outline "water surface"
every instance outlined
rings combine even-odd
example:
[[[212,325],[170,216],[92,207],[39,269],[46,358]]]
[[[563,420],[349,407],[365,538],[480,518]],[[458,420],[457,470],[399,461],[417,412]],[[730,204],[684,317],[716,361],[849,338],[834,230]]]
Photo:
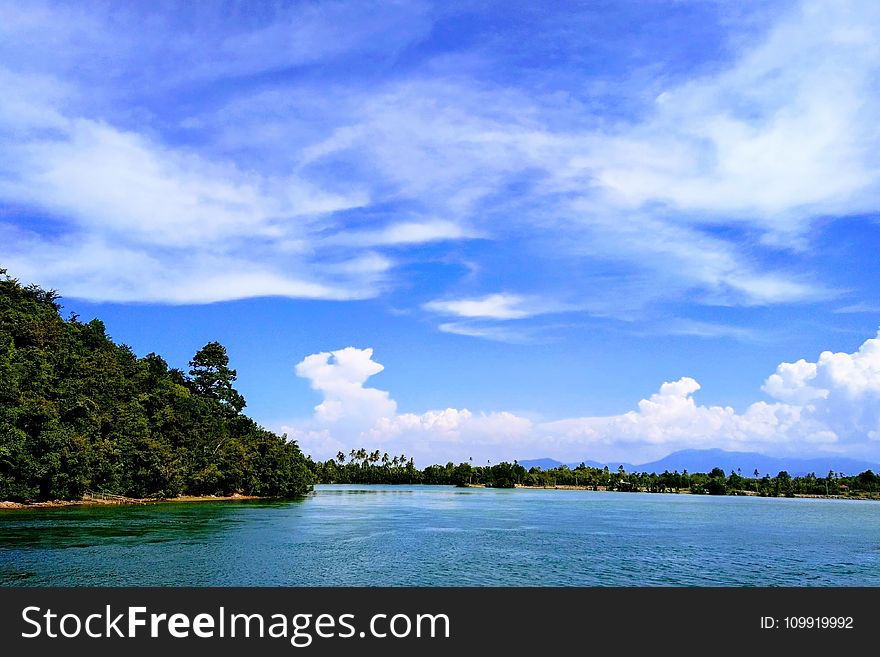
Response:
[[[587,491],[462,489],[438,486],[326,486],[301,501],[171,503],[146,506],[82,507],[0,512],[0,586],[171,585],[203,586],[603,586],[880,586],[880,503],[867,501],[591,492]]]

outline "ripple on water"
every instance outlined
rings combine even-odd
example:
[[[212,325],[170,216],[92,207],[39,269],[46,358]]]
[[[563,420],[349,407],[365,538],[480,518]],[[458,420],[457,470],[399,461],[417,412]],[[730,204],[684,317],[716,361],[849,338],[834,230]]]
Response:
[[[880,585],[880,515],[876,504],[829,503],[825,500],[776,500],[765,498],[714,498],[701,496],[620,494],[581,491],[461,489],[427,486],[321,486],[310,497],[291,503],[169,505],[0,513],[0,586],[74,585],[293,585],[654,586],[820,586]]]

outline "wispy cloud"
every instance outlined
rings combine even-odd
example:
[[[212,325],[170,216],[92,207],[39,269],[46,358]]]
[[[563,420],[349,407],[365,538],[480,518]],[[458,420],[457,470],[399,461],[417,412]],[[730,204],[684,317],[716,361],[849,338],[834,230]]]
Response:
[[[288,66],[313,64],[354,52],[390,52],[422,34],[427,27],[423,6],[413,3],[397,12],[382,9],[362,21],[356,14],[369,8],[330,4],[282,9],[252,4],[243,22],[229,22],[207,8],[202,12],[164,13],[131,6],[106,14],[102,9],[37,2],[27,7],[5,3],[0,8],[4,46],[0,46],[0,144],[7,155],[0,167],[0,198],[11,207],[2,229],[7,238],[0,252],[4,263],[19,275],[78,297],[96,300],[202,303],[259,296],[346,299],[374,296],[382,291],[393,262],[370,247],[464,237],[468,231],[428,219],[372,231],[373,239],[351,243],[345,252],[322,240],[327,231],[345,230],[333,216],[368,205],[370,198],[359,184],[336,190],[311,182],[294,171],[238,165],[239,157],[175,139],[167,107],[146,109],[170,86],[191,86],[198,77],[215,80]],[[26,44],[49,38],[57,45],[57,58],[20,58]],[[154,114],[146,125],[131,126],[131,114],[119,111],[126,101]],[[374,34],[400,27],[399,40],[378,45]],[[103,54],[112,63],[101,79],[89,62]],[[131,24],[132,41],[117,38],[117,24]],[[150,76],[155,98],[131,80]],[[161,41],[166,51],[149,60]],[[155,31],[133,28],[147,21]],[[186,52],[182,58],[172,54],[179,45]],[[191,28],[203,33],[194,43]],[[329,38],[341,30],[347,37]]]
[[[0,3],[0,149],[0,198],[16,210],[2,221],[18,241],[0,246],[0,259],[48,286],[70,288],[65,272],[80,272],[76,293],[88,298],[196,302],[270,294],[338,299],[377,296],[400,282],[397,260],[419,259],[422,244],[451,249],[478,236],[483,243],[466,254],[481,266],[470,279],[430,293],[426,311],[458,318],[510,321],[558,311],[535,300],[564,298],[566,307],[601,316],[630,317],[668,302],[742,307],[827,301],[837,294],[806,259],[817,219],[874,210],[880,197],[874,80],[880,67],[875,33],[880,15],[873,3],[805,3],[760,16],[774,20],[741,40],[732,32],[725,56],[675,75],[662,73],[666,51],[659,48],[651,95],[624,68],[611,75],[546,57],[545,44],[574,39],[566,7],[539,26],[542,37],[523,45],[544,70],[521,69],[490,51],[516,36],[493,28],[491,41],[437,41],[432,22],[465,20],[453,9],[425,3],[235,4],[221,12],[211,5],[174,10],[137,4],[109,11],[99,5]],[[518,263],[494,257],[493,244],[527,258],[535,275],[524,279]],[[118,280],[111,252],[128,254],[134,266]],[[219,270],[241,274],[229,294],[217,283]],[[492,333],[494,329],[443,321],[446,330]],[[604,86],[628,109],[617,113],[600,95]],[[50,251],[53,267],[35,266]],[[486,288],[508,291],[484,297]]]
[[[446,333],[484,339],[512,344],[527,344],[539,341],[536,337],[536,330],[531,328],[513,327],[506,325],[491,325],[482,323],[460,322],[444,322],[438,325],[438,330]]]
[[[371,231],[363,231],[353,230],[333,234],[325,241],[335,244],[366,247],[387,246],[401,246],[423,244],[433,242],[477,238],[479,234],[455,222],[449,221],[427,219],[423,221],[408,221],[390,224],[380,229]]]
[[[754,329],[747,328],[725,324],[685,319],[671,320],[653,328],[654,331],[674,335],[691,336],[701,338],[730,338],[741,341],[755,341],[759,337]]]
[[[834,309],[833,313],[840,314],[880,314],[880,305],[872,304],[864,302],[857,302],[859,303],[852,304]]]
[[[449,314],[467,318],[485,318],[502,320],[519,319],[529,317],[542,312],[539,308],[531,305],[523,296],[497,293],[480,298],[451,300],[434,300],[423,305],[425,309],[435,312]]]

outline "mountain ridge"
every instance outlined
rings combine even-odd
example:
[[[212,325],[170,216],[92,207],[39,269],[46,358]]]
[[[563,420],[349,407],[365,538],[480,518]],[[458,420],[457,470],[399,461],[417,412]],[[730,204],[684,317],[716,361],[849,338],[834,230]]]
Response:
[[[774,476],[783,469],[792,476],[802,476],[813,472],[818,476],[825,476],[829,470],[847,475],[854,475],[870,469],[876,473],[880,468],[880,464],[847,457],[831,455],[805,458],[801,457],[775,457],[753,452],[735,452],[715,448],[711,449],[690,449],[675,451],[660,459],[642,464],[634,464],[616,461],[602,462],[587,460],[565,463],[549,458],[518,460],[519,464],[528,469],[537,466],[544,470],[564,465],[574,469],[582,462],[588,466],[616,470],[622,465],[627,472],[651,472],[660,473],[666,470],[671,471],[708,472],[719,466],[727,473],[739,470],[743,476],[753,477],[756,469],[761,477],[765,475]]]

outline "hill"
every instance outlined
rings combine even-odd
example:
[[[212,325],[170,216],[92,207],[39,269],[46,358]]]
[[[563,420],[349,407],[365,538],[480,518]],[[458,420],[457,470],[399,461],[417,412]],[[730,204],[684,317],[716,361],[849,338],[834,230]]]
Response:
[[[294,496],[308,491],[312,482],[304,457],[296,444],[265,430],[241,412],[246,402],[233,386],[237,373],[230,368],[225,348],[217,342],[208,343],[193,356],[188,374],[170,367],[157,353],[138,358],[128,346],[115,344],[106,334],[104,324],[97,318],[83,324],[75,315],[63,320],[56,292],[23,285],[0,272],[0,500],[31,501],[81,498],[88,489],[138,498],[215,494],[219,495]]]
[[[727,473],[740,469],[743,475],[752,476],[756,469],[762,476],[766,474],[773,476],[782,471],[786,471],[792,476],[802,476],[812,472],[823,477],[829,470],[847,475],[853,475],[871,469],[877,472],[879,464],[844,457],[832,456],[809,458],[787,457],[773,457],[751,452],[730,452],[719,449],[708,449],[704,450],[684,450],[675,452],[659,460],[636,466],[641,471],[653,472],[672,471],[708,472],[715,467],[720,467]]]

